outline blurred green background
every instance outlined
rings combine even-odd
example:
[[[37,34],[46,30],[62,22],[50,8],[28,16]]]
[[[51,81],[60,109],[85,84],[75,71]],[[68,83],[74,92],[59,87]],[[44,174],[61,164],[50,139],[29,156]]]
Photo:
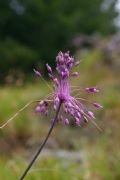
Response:
[[[91,100],[95,100],[100,102],[104,107],[101,111],[95,111],[97,119],[97,124],[104,130],[101,134],[91,122],[86,125],[84,124],[80,127],[65,126],[60,124],[57,125],[40,157],[32,168],[26,180],[81,180],[120,180],[120,58],[120,0],[114,0],[46,0],[6,0],[0,2],[0,101],[0,123],[1,125],[29,101],[44,98],[49,92],[49,90],[42,80],[35,78],[33,72],[34,67],[40,68],[48,83],[52,83],[48,80],[44,64],[48,61],[55,71],[55,57],[60,50],[64,51],[69,50],[74,57],[81,60],[81,64],[78,68],[79,76],[75,79],[71,79],[71,85],[77,85],[81,87],[98,86],[101,90],[99,94],[95,95],[83,94],[79,96]],[[35,105],[31,105],[15,119],[4,128],[0,130],[0,180],[17,180],[27,165],[35,151],[46,135],[50,126],[50,122],[49,117],[45,118],[34,113]]]

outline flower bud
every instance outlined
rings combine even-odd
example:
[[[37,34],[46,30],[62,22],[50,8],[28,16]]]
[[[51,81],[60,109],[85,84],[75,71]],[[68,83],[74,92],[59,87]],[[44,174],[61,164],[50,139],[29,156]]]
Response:
[[[88,116],[94,119],[95,119],[94,113],[92,111],[88,111]]]
[[[74,65],[74,66],[78,66],[80,63],[80,61],[76,61]]]
[[[41,110],[40,106],[37,106],[35,109],[36,114],[37,113],[41,112]]]
[[[93,103],[93,105],[97,108],[103,108],[103,106],[101,104],[97,103]]]
[[[73,74],[72,72],[72,76],[76,77],[77,75],[78,77],[78,72],[74,72]]]
[[[66,124],[64,125],[69,125],[69,120],[66,118],[64,122]]]
[[[92,93],[96,93],[100,91],[94,87],[89,87],[91,88],[85,88],[85,91]]]
[[[52,69],[47,63],[46,65],[47,69],[49,73],[52,73]]]
[[[34,72],[36,76],[41,77],[41,75],[40,71],[39,71],[35,69],[33,69]]]

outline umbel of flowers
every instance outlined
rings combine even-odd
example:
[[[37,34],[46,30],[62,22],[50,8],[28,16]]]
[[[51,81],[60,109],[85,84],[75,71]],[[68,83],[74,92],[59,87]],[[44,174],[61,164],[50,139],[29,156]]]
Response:
[[[54,87],[53,92],[49,95],[43,100],[41,100],[35,109],[35,112],[45,114],[45,115],[49,114],[49,106],[51,106],[51,102],[52,103],[54,110],[57,111],[60,102],[62,103],[63,111],[57,118],[57,120],[56,122],[62,121],[66,125],[70,123],[70,120],[74,121],[75,124],[79,126],[80,126],[81,121],[88,122],[90,118],[95,119],[95,116],[93,112],[88,110],[83,102],[88,100],[77,97],[71,95],[71,89],[69,81],[70,74],[71,75],[75,77],[78,75],[78,72],[75,72],[71,73],[71,70],[73,66],[75,67],[79,65],[80,63],[80,61],[75,61],[73,57],[67,52],[63,53],[64,52],[59,52],[56,58],[56,66],[57,76],[56,78],[53,74],[52,68],[47,64],[46,65],[48,72],[49,78],[53,81],[54,85]],[[88,93],[96,93],[100,91],[95,87],[88,87],[82,90],[86,91]],[[103,108],[101,107],[103,106],[96,102],[89,102],[96,108]],[[39,71],[35,70],[34,71],[36,75],[41,77],[41,73]]]

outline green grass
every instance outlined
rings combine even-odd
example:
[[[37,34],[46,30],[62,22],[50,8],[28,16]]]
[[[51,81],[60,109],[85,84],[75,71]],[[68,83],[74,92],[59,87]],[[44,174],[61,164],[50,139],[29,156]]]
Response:
[[[71,180],[80,178],[81,177],[82,177],[79,172],[80,172],[80,166],[78,163],[72,162],[68,162],[66,163],[62,160],[61,159],[50,156],[45,156],[47,157],[42,157],[39,163],[36,164],[29,173],[26,179],[31,180],[37,180],[35,179],[44,180],[42,179],[51,180],[61,180],[62,178],[66,180],[71,179]],[[12,180],[16,179],[20,176],[27,164],[26,162],[19,158],[15,158],[17,159],[12,159],[6,162],[4,161],[6,160],[1,161],[0,168],[0,179],[10,180],[8,179],[11,178]],[[76,168],[77,166],[77,170]]]
[[[120,175],[120,160],[119,162],[120,156],[119,149],[116,149],[116,154],[114,151],[112,145],[110,150],[109,148],[110,142],[110,140],[108,138],[103,136],[104,137],[99,138],[99,141],[93,143],[82,141],[81,158],[81,160],[66,158],[59,157],[53,154],[43,155],[40,156],[39,159],[33,167],[26,178],[26,180],[59,180],[63,179],[66,180],[80,180],[85,179],[96,180],[100,179],[101,180],[105,180],[109,179],[110,180],[119,179]],[[29,161],[29,160],[25,161],[25,158],[21,158],[20,154],[19,153],[15,153],[14,155],[8,158],[7,156],[1,158],[0,163],[0,179],[10,180],[8,179],[16,180],[22,173],[26,167]],[[108,139],[109,141],[107,142]]]

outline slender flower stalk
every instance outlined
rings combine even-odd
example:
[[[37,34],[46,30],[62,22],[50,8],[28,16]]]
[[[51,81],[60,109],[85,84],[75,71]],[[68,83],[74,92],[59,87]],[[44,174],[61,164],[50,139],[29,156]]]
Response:
[[[57,120],[59,112],[60,112],[61,104],[62,106],[62,101],[60,101],[56,112],[56,115],[52,124],[44,141],[40,146],[37,152],[36,152],[28,166],[22,175],[19,179],[19,180],[23,180],[29,171],[32,166],[39,155],[44,147],[53,129]]]

